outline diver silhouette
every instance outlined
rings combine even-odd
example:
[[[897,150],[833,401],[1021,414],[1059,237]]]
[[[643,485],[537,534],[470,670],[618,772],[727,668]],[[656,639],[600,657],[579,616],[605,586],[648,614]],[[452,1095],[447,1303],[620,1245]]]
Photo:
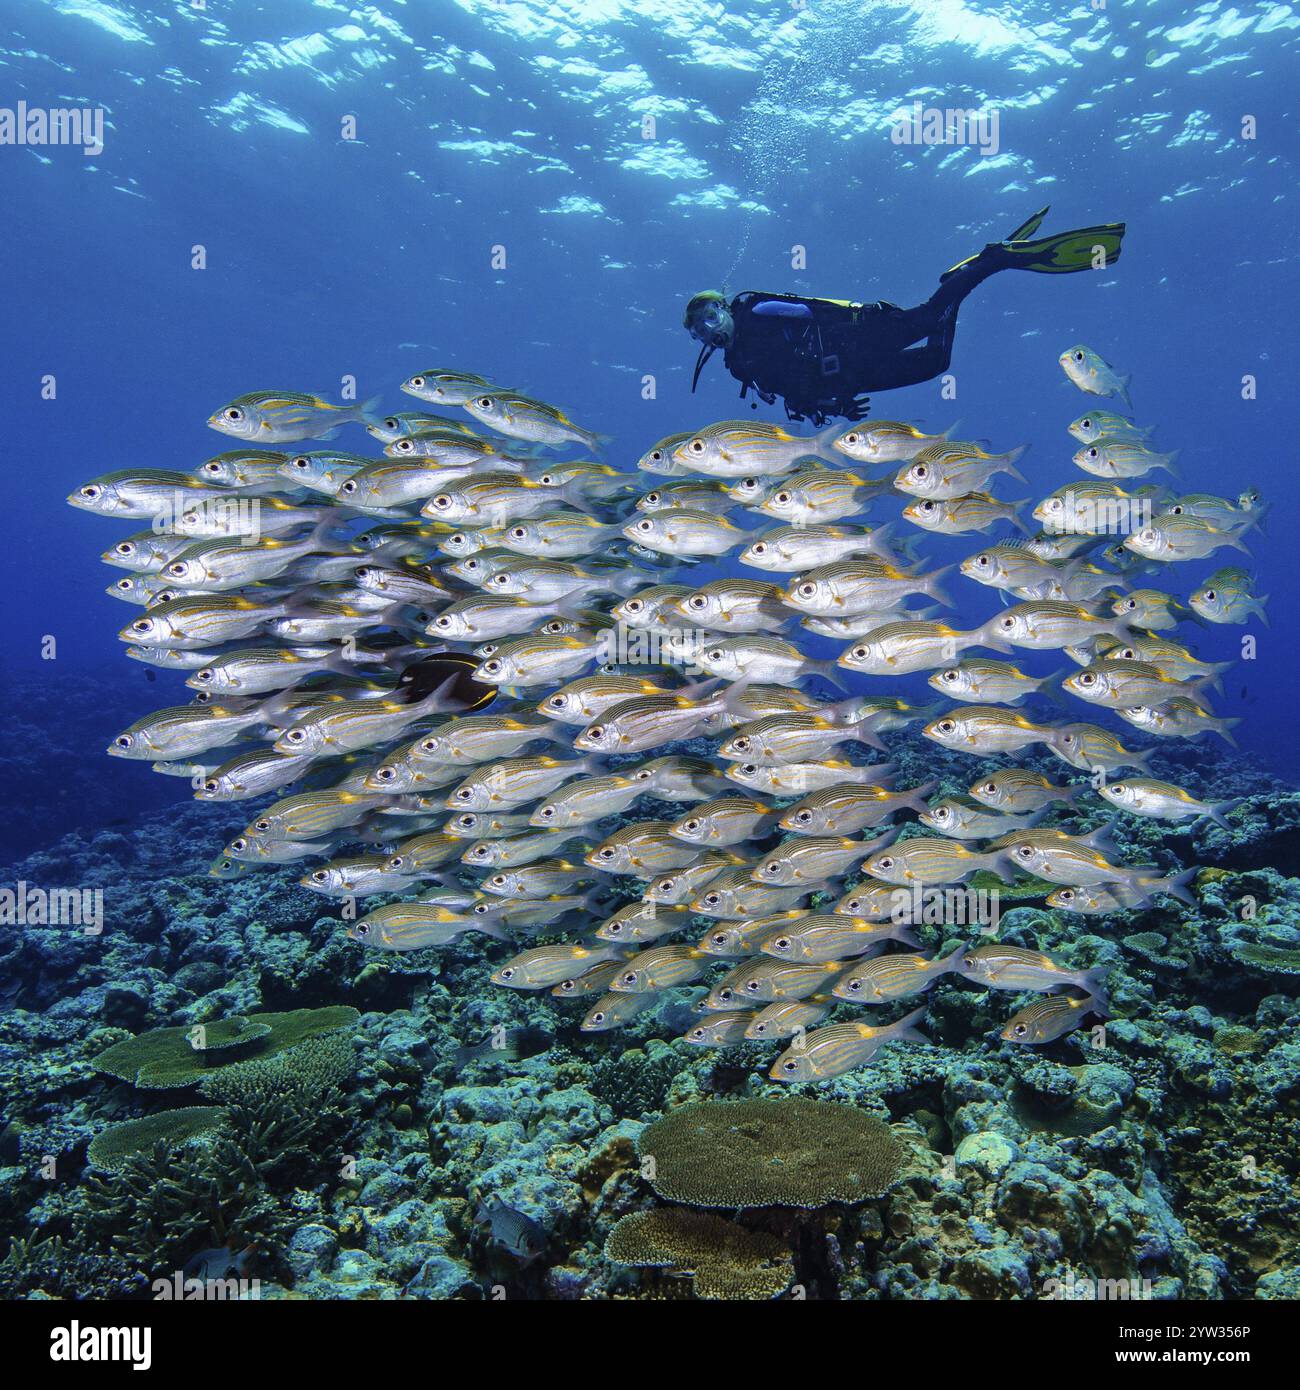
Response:
[[[837,416],[856,421],[867,415],[870,393],[921,383],[946,371],[950,364],[960,304],[979,283],[1003,269],[1053,274],[1071,273],[1112,266],[1119,258],[1125,223],[1104,224],[1031,240],[1049,209],[1042,208],[1001,242],[994,243],[942,274],[939,287],[925,302],[907,310],[887,301],[866,303],[744,290],[729,301],[719,290],[695,294],[687,305],[683,324],[701,345],[692,382],[693,393],[705,362],[721,347],[728,371],[740,382],[742,400],[750,390],[768,405],[782,397],[788,417],[820,425]]]

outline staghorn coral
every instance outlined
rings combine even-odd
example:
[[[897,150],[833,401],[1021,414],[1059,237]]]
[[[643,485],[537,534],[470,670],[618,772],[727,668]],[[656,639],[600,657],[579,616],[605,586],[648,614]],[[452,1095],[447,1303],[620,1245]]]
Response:
[[[91,1166],[110,1172],[119,1170],[124,1162],[138,1154],[151,1151],[159,1143],[175,1146],[206,1140],[226,1127],[230,1113],[219,1105],[170,1110],[111,1125],[96,1135],[89,1145],[87,1157]]]
[[[268,1181],[283,1173],[314,1174],[337,1167],[342,1140],[352,1122],[344,1107],[343,1089],[355,1070],[355,1055],[350,1036],[338,1032],[306,1040],[285,1051],[220,1068],[199,1084],[204,1096],[221,1102],[237,1127],[244,1157]]]
[[[696,1297],[723,1300],[764,1300],[776,1297],[788,1288],[794,1276],[792,1252],[776,1235],[748,1230],[735,1222],[712,1213],[674,1207],[663,1207],[622,1217],[611,1230],[604,1247],[607,1258],[619,1264],[666,1269],[676,1275],[692,1275]]]
[[[905,1152],[886,1123],[853,1107],[791,1096],[777,1101],[753,1100],[696,1102],[679,1107],[643,1130],[637,1147],[649,1180],[661,1197],[694,1205],[734,1208],[771,1205],[813,1208],[837,1201],[855,1203],[882,1196],[900,1176]]]

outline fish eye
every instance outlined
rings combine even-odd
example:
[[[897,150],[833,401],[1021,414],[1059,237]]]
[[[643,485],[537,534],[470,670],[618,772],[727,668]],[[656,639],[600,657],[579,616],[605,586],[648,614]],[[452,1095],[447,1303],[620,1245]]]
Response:
[[[507,883],[507,877],[503,874],[496,874],[489,881],[494,885],[498,887],[504,887]]]
[[[914,465],[912,472],[914,477],[923,479],[928,476],[929,471],[927,466],[923,464]]]
[[[813,583],[804,583],[799,586],[798,592],[801,597],[808,598],[815,596],[816,592],[816,585]]]
[[[701,594],[695,594],[687,602],[687,606],[696,612],[707,607],[708,600],[706,596]]]
[[[271,823],[270,819],[266,817],[261,817],[254,824],[254,828],[259,831],[265,832],[271,828]]]
[[[485,409],[491,408],[493,404],[493,400],[490,396],[479,397],[476,403],[480,408]]]
[[[348,479],[340,486],[339,490],[340,494],[347,495],[351,495],[358,490],[358,485],[353,479]]]
[[[988,567],[991,563],[991,558],[986,554],[981,554],[975,558],[974,564],[981,567]]]
[[[887,856],[877,861],[878,867],[886,871],[893,869],[895,861],[892,856]]]
[[[416,446],[413,440],[404,438],[396,442],[396,450],[401,453],[410,454],[415,452]]]
[[[1204,594],[1204,600],[1210,602],[1214,602],[1216,598],[1216,591],[1212,589],[1207,589]]]
[[[606,861],[613,859],[617,853],[613,847],[603,847],[597,851],[596,857]]]
[[[791,945],[791,939],[787,936],[783,936],[772,942],[773,949],[784,951],[790,949]]]
[[[499,972],[501,980],[509,980],[515,973],[515,967],[505,967]]]
[[[987,794],[994,794],[997,790],[997,783],[991,780],[983,785],[982,790]]]
[[[728,942],[728,937],[726,933],[716,933],[709,939],[714,946],[721,948],[725,947]]]
[[[203,789],[210,792],[215,792],[219,790],[220,784],[216,779],[209,778],[204,781],[203,785]]]
[[[944,806],[936,809],[930,814],[935,821],[944,822],[951,818],[952,812],[951,808]]]
[[[133,740],[129,735],[124,734],[117,737],[114,742],[116,747],[123,749],[131,748]]]
[[[1015,851],[1018,857],[1027,861],[1032,858],[1034,852],[1032,846],[1028,845],[1020,845]]]
[[[454,794],[457,799],[466,802],[472,799],[472,791],[468,788],[459,788]]]
[[[545,820],[549,820],[553,818],[555,814],[555,807],[548,805],[539,809],[537,813],[538,819]]]
[[[812,822],[813,818],[811,811],[806,809],[797,813],[794,819],[798,824],[806,825]]]
[[[377,782],[387,782],[393,780],[396,775],[396,769],[389,766],[385,766],[376,770],[374,774],[374,780]]]
[[[1080,673],[1077,678],[1079,684],[1083,686],[1091,686],[1097,683],[1097,677],[1095,673],[1085,671]]]
[[[1124,794],[1127,790],[1126,784],[1119,782],[1111,785],[1110,790],[1114,793],[1120,795]]]
[[[704,896],[703,901],[706,905],[711,907],[716,906],[720,903],[721,899],[719,893],[713,892]]]
[[[444,614],[435,619],[434,626],[443,631],[447,631],[451,629],[453,625],[453,619]]]
[[[597,741],[603,739],[605,732],[603,726],[597,725],[593,725],[588,729],[587,734],[589,739]]]
[[[284,737],[287,742],[295,744],[303,742],[307,736],[304,730],[294,729],[287,732]]]
[[[785,1062],[782,1066],[782,1070],[788,1073],[794,1073],[797,1069],[798,1065],[797,1062],[792,1059]]]
[[[950,669],[941,673],[941,679],[951,684],[958,683],[961,677],[960,672],[954,669]]]
[[[859,442],[862,437],[855,431],[851,431],[843,437],[842,442],[850,444],[855,444]]]
[[[636,984],[637,976],[636,971],[627,971],[621,978],[621,982],[626,985]]]
[[[599,1024],[604,1022],[606,1016],[604,1011],[596,1011],[590,1016],[590,1020],[592,1023]]]
[[[864,659],[868,656],[868,648],[862,644],[852,649],[852,654],[855,658]]]
[[[744,763],[740,769],[741,773],[746,776],[752,776],[757,774],[759,769],[757,765],[750,763]]]
[[[732,747],[734,751],[743,752],[747,751],[751,746],[751,740],[749,736],[740,736],[732,740]]]
[[[328,879],[328,871],[324,869],[318,869],[311,874],[312,881],[316,883],[325,883]]]
[[[1024,1037],[1028,1032],[1028,1026],[1022,1023],[1014,1026],[1013,1032],[1016,1037]]]
[[[862,982],[860,978],[855,977],[846,982],[844,987],[845,993],[854,994],[861,991],[862,986]]]
[[[1094,446],[1088,450],[1088,457],[1094,459],[1098,457],[1099,453],[1098,449]]]
[[[484,663],[482,670],[487,674],[498,674],[502,669],[502,664],[500,660],[493,658]]]
[[[1081,362],[1084,360],[1084,355],[1082,351],[1076,350],[1073,355],[1075,360]]]
[[[648,519],[644,519],[636,523],[635,529],[642,533],[649,533],[653,528],[654,523]]]
[[[114,587],[123,592],[129,592],[132,590],[134,581],[132,579],[124,577],[115,583]]]
[[[662,450],[656,449],[651,451],[647,457],[653,461],[662,461],[664,455]]]
[[[955,721],[950,719],[946,719],[938,723],[937,727],[941,732],[950,733],[954,731],[956,727]]]
[[[395,855],[388,860],[385,866],[388,870],[398,871],[404,866],[405,862],[404,856],[400,855]]]
[[[101,494],[101,488],[97,485],[85,485],[80,490],[80,495],[87,500],[93,500]]]
[[[306,456],[297,456],[290,461],[290,467],[304,471],[310,467],[310,459]]]
[[[675,888],[676,880],[672,878],[665,878],[660,881],[659,887],[661,892],[670,892]]]
[[[149,632],[151,627],[151,620],[147,619],[140,619],[131,624],[132,630],[138,633],[144,634]]]
[[[999,622],[999,627],[1006,631],[1012,631],[1016,624],[1016,620],[1014,616],[1010,615],[1005,615]]]
[[[205,463],[202,467],[202,471],[214,475],[219,475],[222,470],[222,465],[214,459]]]
[[[791,495],[789,491],[785,490],[781,490],[775,496],[774,500],[781,505],[787,505],[791,500]]]
[[[688,447],[691,452],[698,455],[703,452],[705,447],[702,440],[697,438],[691,440]]]
[[[752,553],[756,555],[765,554],[768,548],[765,542],[760,541],[755,543],[751,548]]]
[[[425,383],[425,377],[418,375],[411,378],[409,384],[410,385],[417,388],[423,387]]]
[[[511,539],[520,540],[526,538],[527,534],[526,528],[522,526],[514,526],[509,533]]]
[[[432,500],[433,507],[438,510],[447,510],[452,504],[452,500],[449,495],[442,493],[435,496]]]
[[[1081,428],[1086,429],[1092,429],[1092,422],[1088,417],[1084,417],[1080,422]]]
[[[242,420],[244,417],[244,413],[241,409],[231,406],[224,411],[224,416],[228,421],[235,422]]]

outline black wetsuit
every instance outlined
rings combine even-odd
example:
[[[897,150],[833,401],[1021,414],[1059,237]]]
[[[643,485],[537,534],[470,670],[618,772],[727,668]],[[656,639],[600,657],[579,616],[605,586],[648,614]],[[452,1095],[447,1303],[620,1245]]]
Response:
[[[983,279],[1008,265],[994,245],[948,274],[930,299],[908,310],[884,301],[867,304],[746,291],[730,301],[735,334],[723,353],[726,367],[742,386],[742,399],[751,388],[768,405],[781,397],[791,420],[810,419],[816,426],[837,415],[854,421],[867,415],[868,393],[922,383],[946,371],[951,361],[958,305]],[[805,317],[790,317],[780,311],[781,304],[808,311]]]

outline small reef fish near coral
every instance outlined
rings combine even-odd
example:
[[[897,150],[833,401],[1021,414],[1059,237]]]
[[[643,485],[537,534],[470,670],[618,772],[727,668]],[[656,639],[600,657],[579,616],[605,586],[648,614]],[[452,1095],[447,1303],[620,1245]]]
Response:
[[[1254,492],[1231,500],[1135,480],[1174,461],[1150,449],[1151,428],[1099,410],[1069,424],[1081,477],[1032,504],[1039,531],[987,491],[1001,476],[1030,487],[1025,445],[990,446],[883,420],[802,437],[775,423],[723,420],[603,461],[609,443],[555,408],[467,372],[431,368],[400,384],[411,397],[461,415],[343,404],[296,392],[250,392],[213,411],[207,424],[241,443],[183,473],[133,468],[88,480],[67,501],[107,519],[150,523],[103,554],[121,575],[107,591],[136,609],[119,632],[130,656],[183,679],[189,699],[143,715],[107,751],[189,779],[200,801],[248,803],[248,824],[216,856],[211,873],[222,880],[280,865],[301,865],[303,887],[355,906],[339,930],[362,951],[441,951],[478,932],[500,953],[490,978],[501,989],[551,992],[593,1033],[615,1030],[670,994],[684,1008],[682,1040],[695,1047],[768,1046],[772,1081],[817,1084],[870,1064],[884,1046],[926,1046],[926,998],[939,979],[1036,996],[996,1025],[1000,1039],[1039,1047],[1109,1015],[1104,969],[1076,969],[1041,952],[991,944],[999,896],[1046,896],[1067,913],[1137,907],[1166,895],[1193,903],[1190,870],[1122,859],[1111,830],[1127,819],[1226,824],[1238,801],[1211,803],[1149,773],[1150,740],[1231,739],[1236,719],[1218,701],[1223,670],[1163,634],[1185,621],[1241,623],[1265,611],[1244,568],[1224,569],[1188,593],[1177,564],[1245,546],[1267,509]],[[965,794],[896,785],[894,758],[917,739],[972,758]],[[1082,344],[1059,357],[1068,380],[1131,411],[1127,378]],[[1014,538],[980,542],[957,567],[928,567],[924,533],[977,537],[1006,522]],[[890,681],[920,672],[942,700],[909,704]],[[943,926],[945,949],[921,950],[913,927]],[[1054,757],[1058,783],[1024,762],[1030,748]],[[367,454],[319,448],[347,427]],[[1007,759],[991,776],[976,760]]]

